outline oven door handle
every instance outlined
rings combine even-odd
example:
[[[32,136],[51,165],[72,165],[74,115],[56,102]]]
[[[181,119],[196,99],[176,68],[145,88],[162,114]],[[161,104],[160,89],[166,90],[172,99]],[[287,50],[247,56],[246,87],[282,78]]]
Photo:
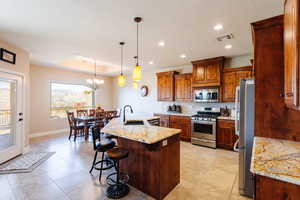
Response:
[[[192,123],[195,124],[195,123],[202,124],[212,125],[216,124],[216,121],[202,121],[196,120],[192,120]]]

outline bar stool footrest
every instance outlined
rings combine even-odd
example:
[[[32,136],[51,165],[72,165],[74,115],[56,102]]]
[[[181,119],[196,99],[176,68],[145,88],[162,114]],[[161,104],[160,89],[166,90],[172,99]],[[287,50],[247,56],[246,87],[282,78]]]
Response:
[[[107,176],[106,181],[109,186],[111,186],[117,184],[116,178],[114,180],[113,176],[115,176],[116,177],[117,173],[116,171],[115,173],[113,173]],[[119,183],[122,184],[127,184],[129,182],[129,178],[128,174],[127,174],[120,172],[119,175]]]
[[[110,169],[114,167],[113,163],[109,160],[100,160],[102,161],[97,161],[94,165],[94,169],[99,170],[105,170]],[[101,166],[98,167],[99,164],[100,166],[102,162],[104,164],[107,166],[103,166],[101,169]]]

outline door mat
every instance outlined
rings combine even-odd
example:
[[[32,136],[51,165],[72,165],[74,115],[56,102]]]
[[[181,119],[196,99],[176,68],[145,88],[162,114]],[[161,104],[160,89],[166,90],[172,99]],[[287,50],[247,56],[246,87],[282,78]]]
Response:
[[[52,156],[55,152],[31,152],[19,156],[1,165],[0,166],[0,174],[4,174],[23,173],[27,173],[31,172],[38,166]]]

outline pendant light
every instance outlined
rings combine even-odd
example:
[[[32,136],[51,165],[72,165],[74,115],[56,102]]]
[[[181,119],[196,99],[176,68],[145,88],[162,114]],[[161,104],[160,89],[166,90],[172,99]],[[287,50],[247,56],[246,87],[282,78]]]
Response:
[[[137,57],[136,61],[136,65],[133,71],[133,81],[140,81],[142,77],[141,66],[139,64],[139,42],[138,44],[139,40],[139,24],[142,20],[142,18],[140,17],[135,17],[134,20],[137,24],[137,53],[136,57]]]
[[[125,81],[125,76],[123,74],[123,47],[125,43],[124,42],[120,42],[121,48],[121,73],[118,77],[118,84],[121,88],[122,87],[125,85],[126,79]]]
[[[101,80],[97,79],[96,70],[96,61],[95,59],[94,66],[94,78],[92,79],[87,79],[86,81],[93,90],[97,90],[97,89],[99,85],[104,84],[104,80]]]
[[[138,88],[138,82],[137,81],[133,81],[133,88],[137,90]]]

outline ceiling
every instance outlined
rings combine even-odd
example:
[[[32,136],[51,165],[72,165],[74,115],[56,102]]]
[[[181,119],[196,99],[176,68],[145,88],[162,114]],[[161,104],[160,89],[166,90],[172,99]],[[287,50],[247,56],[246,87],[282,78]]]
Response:
[[[1,1],[0,12],[0,38],[27,50],[31,53],[31,62],[56,67],[60,67],[89,72],[93,72],[93,63],[89,59],[97,59],[98,73],[105,75],[114,75],[119,72],[120,58],[120,52],[119,41],[126,42],[124,49],[124,62],[128,71],[134,67],[134,57],[136,53],[136,25],[132,19],[137,16],[144,18],[140,28],[140,56],[143,69],[176,66],[188,63],[192,60],[220,56],[231,56],[247,54],[252,52],[251,33],[250,23],[263,19],[278,15],[283,13],[283,0],[124,0],[120,1],[112,0],[29,0],[24,1],[14,0]],[[230,33],[234,33],[234,39],[226,42],[217,42],[216,37]],[[224,29],[220,31],[215,31],[214,26],[219,23],[223,24]],[[165,42],[165,47],[159,47],[157,43],[161,40]],[[227,44],[231,44],[233,48],[228,50],[223,47]],[[180,58],[180,54],[186,54],[187,58]],[[153,65],[149,65],[149,61],[154,61]]]

